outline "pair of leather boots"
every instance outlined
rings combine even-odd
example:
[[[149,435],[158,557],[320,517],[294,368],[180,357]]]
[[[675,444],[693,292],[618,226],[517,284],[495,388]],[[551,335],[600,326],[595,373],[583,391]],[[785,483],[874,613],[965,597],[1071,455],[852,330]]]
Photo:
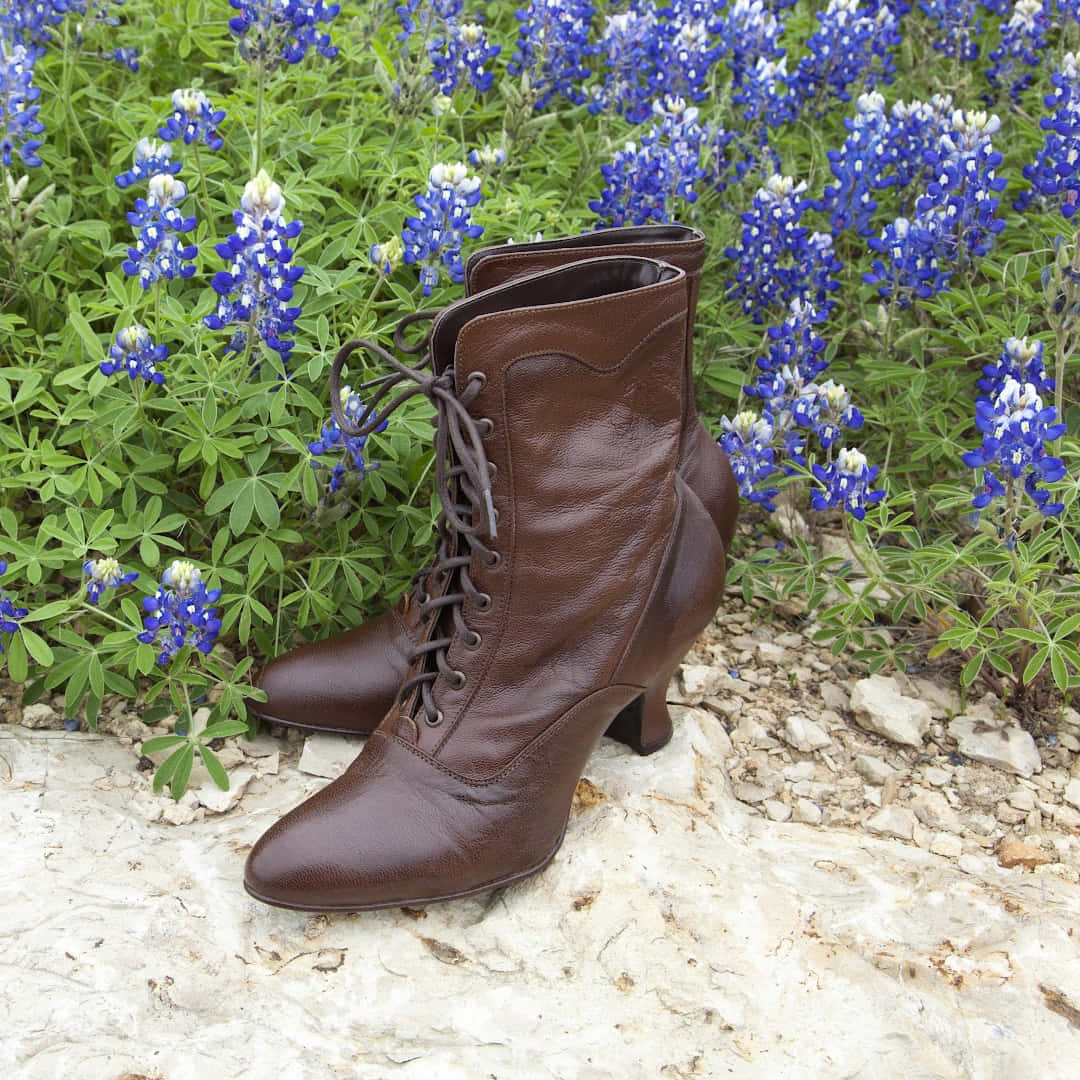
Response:
[[[269,699],[254,709],[268,721],[310,729],[371,736],[347,772],[268,829],[248,856],[244,885],[252,896],[271,904],[307,910],[356,910],[427,903],[492,890],[541,870],[560,847],[573,795],[591,750],[605,733],[645,755],[661,748],[673,733],[665,699],[670,677],[720,603],[738,496],[728,459],[697,418],[692,381],[692,329],[704,254],[703,234],[680,225],[615,229],[562,240],[480,250],[466,263],[466,297],[434,316],[426,359],[414,367],[369,342],[353,342],[336,357],[330,382],[335,417],[345,433],[374,432],[403,400],[423,392],[436,407],[435,482],[442,503],[436,557],[398,607],[354,630],[283,655],[268,666],[259,680]],[[392,369],[359,418],[344,415],[339,382],[346,359],[359,346],[374,352]]]

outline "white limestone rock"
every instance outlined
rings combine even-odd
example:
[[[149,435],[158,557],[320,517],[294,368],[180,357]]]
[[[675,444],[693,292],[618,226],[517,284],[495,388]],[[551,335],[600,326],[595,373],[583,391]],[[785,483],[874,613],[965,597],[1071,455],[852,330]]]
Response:
[[[1028,778],[1042,770],[1042,762],[1032,736],[1016,724],[989,719],[984,716],[961,715],[954,718],[948,725],[949,735],[956,740],[958,752],[963,756]]]
[[[38,702],[22,708],[21,726],[31,729],[48,729],[62,726],[62,719],[47,702]]]
[[[915,814],[909,809],[893,804],[889,804],[875,814],[867,821],[866,826],[869,831],[878,835],[905,840],[909,840],[913,838],[916,821]]]
[[[896,680],[887,676],[875,675],[858,681],[852,692],[850,705],[857,723],[865,729],[899,744],[920,747],[931,723],[931,710],[925,702],[904,696]]]
[[[814,721],[794,713],[786,718],[782,738],[791,746],[801,752],[810,752],[829,746],[832,740],[825,730]]]
[[[315,733],[307,736],[297,767],[301,772],[330,779],[334,779],[341,775],[362,749],[362,740],[351,737],[320,733]]]
[[[238,803],[249,783],[255,775],[254,769],[247,767],[240,767],[228,773],[230,785],[228,790],[223,791],[208,778],[199,788],[195,789],[195,794],[200,805],[216,814],[226,813]]]

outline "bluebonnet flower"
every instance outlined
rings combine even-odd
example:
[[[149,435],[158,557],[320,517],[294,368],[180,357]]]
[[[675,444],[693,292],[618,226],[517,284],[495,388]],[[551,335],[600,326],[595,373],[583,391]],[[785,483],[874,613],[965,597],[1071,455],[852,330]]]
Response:
[[[138,181],[147,180],[156,174],[178,174],[182,166],[180,161],[171,161],[171,148],[166,144],[159,143],[149,138],[143,138],[137,142],[133,167],[114,178],[118,188],[125,189]]]
[[[228,21],[229,32],[238,40],[238,50],[242,59],[270,71],[283,63],[296,64],[303,60],[310,48],[328,60],[337,57],[338,49],[331,44],[330,34],[324,30],[340,13],[340,3],[327,4],[322,0],[229,0],[230,6],[239,13]]]
[[[931,162],[941,137],[947,132],[954,113],[951,95],[935,95],[928,101],[896,102],[890,112],[889,123],[884,136],[884,153],[892,169],[889,177],[879,179],[882,186],[895,186],[901,193],[916,184],[922,184],[933,171]]]
[[[872,194],[875,190],[889,185],[894,178],[884,176],[884,172],[893,162],[893,156],[886,144],[889,122],[884,99],[877,91],[858,96],[854,119],[844,118],[849,134],[841,150],[827,152],[831,170],[837,182],[825,188],[823,198],[814,204],[816,209],[830,212],[833,233],[852,227],[861,236],[872,234],[871,218],[878,205]]]
[[[698,104],[708,97],[708,81],[711,68],[723,53],[723,44],[714,32],[720,26],[711,24],[706,18],[710,6],[697,0],[674,0],[664,11],[668,19],[657,24],[656,32],[648,40],[649,66],[647,88],[650,98],[679,98]]]
[[[186,185],[170,173],[159,173],[151,177],[148,186],[148,197],[135,199],[134,210],[126,215],[129,223],[139,231],[135,246],[128,248],[128,258],[121,266],[128,276],[137,276],[143,289],[149,289],[157,280],[192,277],[196,269],[192,261],[198,254],[197,246],[183,244],[181,237],[196,228],[195,216],[184,217],[179,207],[187,195]]]
[[[185,144],[190,145],[195,142],[204,142],[211,151],[219,151],[224,142],[217,130],[225,116],[225,110],[214,110],[205,93],[198,89],[176,89],[172,95],[173,113],[159,130],[159,136],[169,142],[182,138]]]
[[[231,266],[213,276],[212,285],[220,298],[217,311],[203,320],[210,329],[219,330],[228,325],[238,325],[227,351],[242,352],[251,344],[250,335],[253,330],[286,364],[295,342],[285,338],[294,328],[302,308],[288,305],[294,295],[294,285],[304,273],[304,268],[291,265],[294,253],[290,244],[304,228],[301,221],[287,223],[283,215],[285,200],[280,187],[262,169],[259,174],[245,186],[240,209],[233,213],[236,231],[214,249]]]
[[[774,429],[768,416],[761,416],[750,410],[744,410],[736,415],[733,421],[724,416],[721,422],[723,430],[719,442],[729,459],[741,496],[772,513],[776,508],[772,500],[780,489],[769,485],[770,478],[778,475],[779,471],[775,464]]]
[[[776,63],[785,56],[785,49],[779,45],[779,37],[785,27],[763,0],[733,0],[718,25],[728,65],[732,73],[732,85],[738,91],[750,70],[763,67],[780,68],[786,77],[786,69]]]
[[[464,0],[406,0],[396,6],[395,10],[402,24],[402,29],[397,35],[397,39],[403,43],[408,41],[414,34],[419,33],[426,42],[439,27],[459,17],[464,9]]]
[[[113,52],[112,57],[115,61],[124,65],[131,71],[137,73],[140,67],[139,60],[140,55],[137,48],[127,47],[117,47]]]
[[[594,52],[602,59],[604,67],[604,81],[593,88],[588,110],[595,114],[612,107],[632,123],[639,123],[648,118],[651,111],[652,90],[649,84],[652,68],[650,57],[654,50],[652,40],[659,31],[659,15],[654,5],[637,5],[625,11],[608,14]]]
[[[322,428],[319,439],[308,444],[309,451],[317,457],[341,451],[341,459],[333,466],[328,488],[331,494],[339,490],[346,482],[350,474],[358,478],[368,472],[379,468],[379,463],[366,462],[364,452],[367,436],[347,436],[342,433],[335,419],[331,418]],[[341,400],[344,411],[349,420],[354,422],[365,412],[361,398],[347,385],[341,388]],[[311,460],[312,469],[324,468],[323,461]],[[377,430],[382,431],[387,426],[385,421]]]
[[[830,380],[820,384],[816,379],[829,365],[824,356],[825,343],[814,328],[826,318],[810,304],[797,300],[791,303],[789,316],[780,327],[769,327],[768,334],[770,342],[768,355],[756,360],[759,373],[755,382],[744,387],[746,395],[762,399],[763,415],[767,417],[775,435],[775,443],[794,464],[804,465],[808,433],[814,435],[826,451],[832,446],[843,427],[858,429],[864,424],[862,414],[852,403],[846,389]]]
[[[154,595],[143,598],[144,618],[144,631],[136,636],[139,642],[159,647],[158,664],[165,667],[185,645],[190,644],[203,654],[211,652],[221,626],[214,604],[220,599],[221,589],[207,589],[200,570],[189,561],[176,559],[163,573],[161,584]]]
[[[1043,0],[1018,0],[1010,17],[1001,27],[1001,37],[998,45],[990,54],[991,66],[987,71],[987,79],[996,90],[1007,89],[1012,101],[1016,101],[1033,80],[1033,73],[1021,71],[1020,64],[1034,69],[1039,63],[1039,50],[1046,48],[1050,19]]]
[[[107,588],[117,588],[138,579],[139,574],[135,572],[124,573],[118,561],[112,557],[103,557],[95,560],[87,560],[83,565],[84,574],[89,578],[87,585],[87,602],[95,606]]]
[[[542,110],[556,94],[561,94],[574,104],[583,104],[587,98],[580,84],[591,74],[585,62],[591,48],[587,38],[596,7],[588,0],[529,0],[528,4],[515,12],[519,30],[516,48],[508,67],[510,74],[516,76],[527,73],[535,96],[535,109]]]
[[[460,253],[464,239],[474,239],[483,234],[483,227],[472,223],[471,209],[479,203],[481,196],[481,180],[469,174],[465,163],[436,164],[430,171],[428,191],[413,198],[420,215],[407,218],[402,237],[405,247],[403,258],[406,264],[418,266],[424,296],[429,296],[439,279],[441,270],[452,283],[464,282],[464,264]]]
[[[388,278],[400,263],[404,253],[404,246],[400,238],[394,237],[384,243],[373,243],[369,252],[370,261],[378,268],[380,274]]]
[[[899,218],[886,228],[880,239],[871,239],[868,246],[889,258],[889,264],[877,259],[863,281],[877,285],[882,296],[896,295],[904,307],[916,297],[927,298],[945,289],[953,269],[971,265],[975,259],[985,255],[1006,222],[996,216],[1006,179],[995,174],[1003,156],[994,150],[991,140],[1001,125],[998,116],[956,110],[946,131],[939,139],[937,149],[926,156],[937,172],[924,195],[916,201],[916,214],[911,220]]]
[[[871,270],[863,275],[863,282],[878,286],[879,295],[890,298],[895,295],[901,308],[909,307],[915,299],[927,299],[946,289],[952,270],[940,264],[938,253],[948,245],[948,239],[944,234],[945,220],[940,214],[930,214],[912,221],[901,216],[885,227],[880,237],[868,240],[869,248],[884,257],[873,260]]]
[[[0,160],[5,168],[10,168],[16,152],[26,167],[38,167],[42,163],[36,152],[43,142],[35,137],[44,132],[45,126],[38,118],[40,106],[36,103],[42,91],[31,83],[36,56],[22,44],[11,44],[0,37]]]
[[[805,182],[795,183],[793,178],[775,174],[755,194],[751,208],[742,215],[743,226],[739,246],[726,248],[726,255],[736,263],[736,279],[733,285],[733,295],[742,299],[743,311],[754,316],[754,322],[763,323],[765,310],[776,301],[788,306],[795,299],[805,300],[826,311],[834,305],[828,295],[840,285],[835,276],[843,266],[833,253],[831,236],[812,232],[800,224],[803,213],[812,204],[802,196],[806,189]]]
[[[976,427],[984,434],[980,449],[963,454],[962,459],[969,468],[982,471],[981,482],[972,503],[976,510],[982,511],[996,498],[1006,498],[1008,512],[1016,512],[1015,482],[1023,478],[1023,489],[1041,513],[1047,516],[1059,515],[1064,508],[1063,503],[1050,501],[1050,493],[1040,485],[1062,479],[1066,472],[1062,459],[1049,454],[1045,444],[1060,438],[1066,431],[1065,423],[1057,423],[1056,409],[1052,406],[1046,407],[1033,383],[1022,384],[1008,376],[994,398],[980,398],[976,404]],[[1010,520],[1005,539],[1010,546],[1015,543],[1015,524]]]
[[[978,17],[976,0],[920,0],[920,8],[932,21],[939,33],[933,42],[934,49],[941,52],[947,57],[968,61],[976,59],[978,54],[978,37],[981,32],[981,21]]]
[[[19,629],[18,622],[29,613],[27,608],[19,607],[15,599],[0,589],[0,631],[7,633],[14,633]],[[6,561],[0,559],[0,575],[6,573],[8,565]],[[2,639],[0,639],[0,653],[5,652]]]
[[[487,146],[470,151],[468,159],[471,164],[489,173],[506,162],[507,158],[506,150],[501,147]]]
[[[108,376],[118,373],[126,373],[130,380],[140,380],[161,386],[165,380],[164,374],[157,370],[156,366],[168,357],[168,348],[165,344],[155,345],[148,331],[141,324],[135,324],[118,331],[115,343],[110,348],[109,359],[100,364],[101,373]]]
[[[866,509],[885,498],[886,493],[883,489],[871,490],[879,472],[879,466],[869,466],[865,455],[859,450],[845,447],[839,451],[835,460],[825,465],[815,464],[811,471],[822,487],[811,492],[812,506],[819,511],[841,506],[856,519],[862,521],[865,517]]]
[[[776,127],[793,118],[793,104],[795,99],[782,91],[789,81],[785,57],[775,60],[769,60],[762,57],[757,60],[754,66],[743,71],[733,85],[732,102],[742,106],[743,117],[752,125],[762,123],[767,127]]]
[[[10,46],[24,46],[31,56],[31,62],[44,53],[46,47],[52,40],[51,29],[61,23],[66,12],[65,5],[47,0],[16,0],[0,5],[0,41]]]
[[[1014,337],[1007,340],[997,363],[983,366],[983,378],[979,380],[978,387],[987,399],[994,400],[1004,387],[1006,381],[1011,378],[1021,385],[1031,384],[1040,395],[1052,393],[1055,388],[1055,380],[1047,375],[1044,362],[1044,346],[1041,341]]]
[[[483,27],[477,23],[460,23],[453,21],[447,23],[443,35],[434,39],[429,46],[429,56],[433,66],[432,77],[440,92],[449,96],[456,90],[464,76],[477,92],[486,92],[493,84],[495,74],[489,63],[501,52],[501,45],[490,45]]]
[[[860,5],[858,0],[829,0],[827,8],[815,14],[819,25],[806,43],[808,55],[802,58],[789,80],[789,93],[799,108],[809,107],[811,116],[820,117],[837,101],[848,102],[852,96],[851,90],[872,89],[882,82],[891,82],[895,71],[892,53],[900,41],[897,16],[891,4]]]
[[[677,209],[674,203],[678,198],[692,204],[698,198],[694,187],[706,172],[700,161],[708,140],[708,131],[697,123],[697,107],[687,107],[683,99],[666,99],[662,106],[657,102],[656,112],[660,120],[637,144],[630,142],[616,154],[614,163],[600,167],[607,185],[599,200],[590,201],[589,206],[601,219],[597,227],[616,226],[627,224],[641,225],[650,220],[669,222]]]
[[[1041,118],[1040,126],[1047,133],[1034,163],[1024,166],[1023,175],[1031,184],[1031,188],[1021,194],[1014,204],[1017,209],[1023,211],[1037,199],[1049,207],[1059,208],[1066,218],[1072,218],[1080,207],[1080,168],[1076,165],[1080,159],[1080,57],[1071,52],[1064,56],[1061,70],[1052,74],[1051,82],[1055,89],[1043,99],[1052,115]]]

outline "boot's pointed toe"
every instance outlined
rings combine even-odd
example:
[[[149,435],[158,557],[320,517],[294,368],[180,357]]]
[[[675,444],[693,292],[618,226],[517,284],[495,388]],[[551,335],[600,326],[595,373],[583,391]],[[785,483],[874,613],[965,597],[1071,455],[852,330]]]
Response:
[[[267,693],[267,701],[252,705],[252,711],[262,719],[286,725],[345,734],[367,734],[374,730],[391,705],[407,668],[407,654],[412,644],[398,611],[388,611],[379,617],[324,642],[302,646],[272,661],[262,672],[257,685]]]

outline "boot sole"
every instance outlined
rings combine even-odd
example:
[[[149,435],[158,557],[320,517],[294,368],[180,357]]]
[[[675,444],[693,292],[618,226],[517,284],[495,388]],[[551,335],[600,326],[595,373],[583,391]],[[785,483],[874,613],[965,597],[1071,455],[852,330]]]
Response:
[[[245,891],[253,898],[267,905],[288,910],[347,913],[407,907],[411,908],[455,900],[492,892],[511,885],[540,872],[548,866],[562,846],[569,818],[569,810],[567,820],[553,849],[537,864],[526,870],[458,892],[423,898],[409,898],[364,905],[302,905],[284,902],[262,895],[244,882]]]

